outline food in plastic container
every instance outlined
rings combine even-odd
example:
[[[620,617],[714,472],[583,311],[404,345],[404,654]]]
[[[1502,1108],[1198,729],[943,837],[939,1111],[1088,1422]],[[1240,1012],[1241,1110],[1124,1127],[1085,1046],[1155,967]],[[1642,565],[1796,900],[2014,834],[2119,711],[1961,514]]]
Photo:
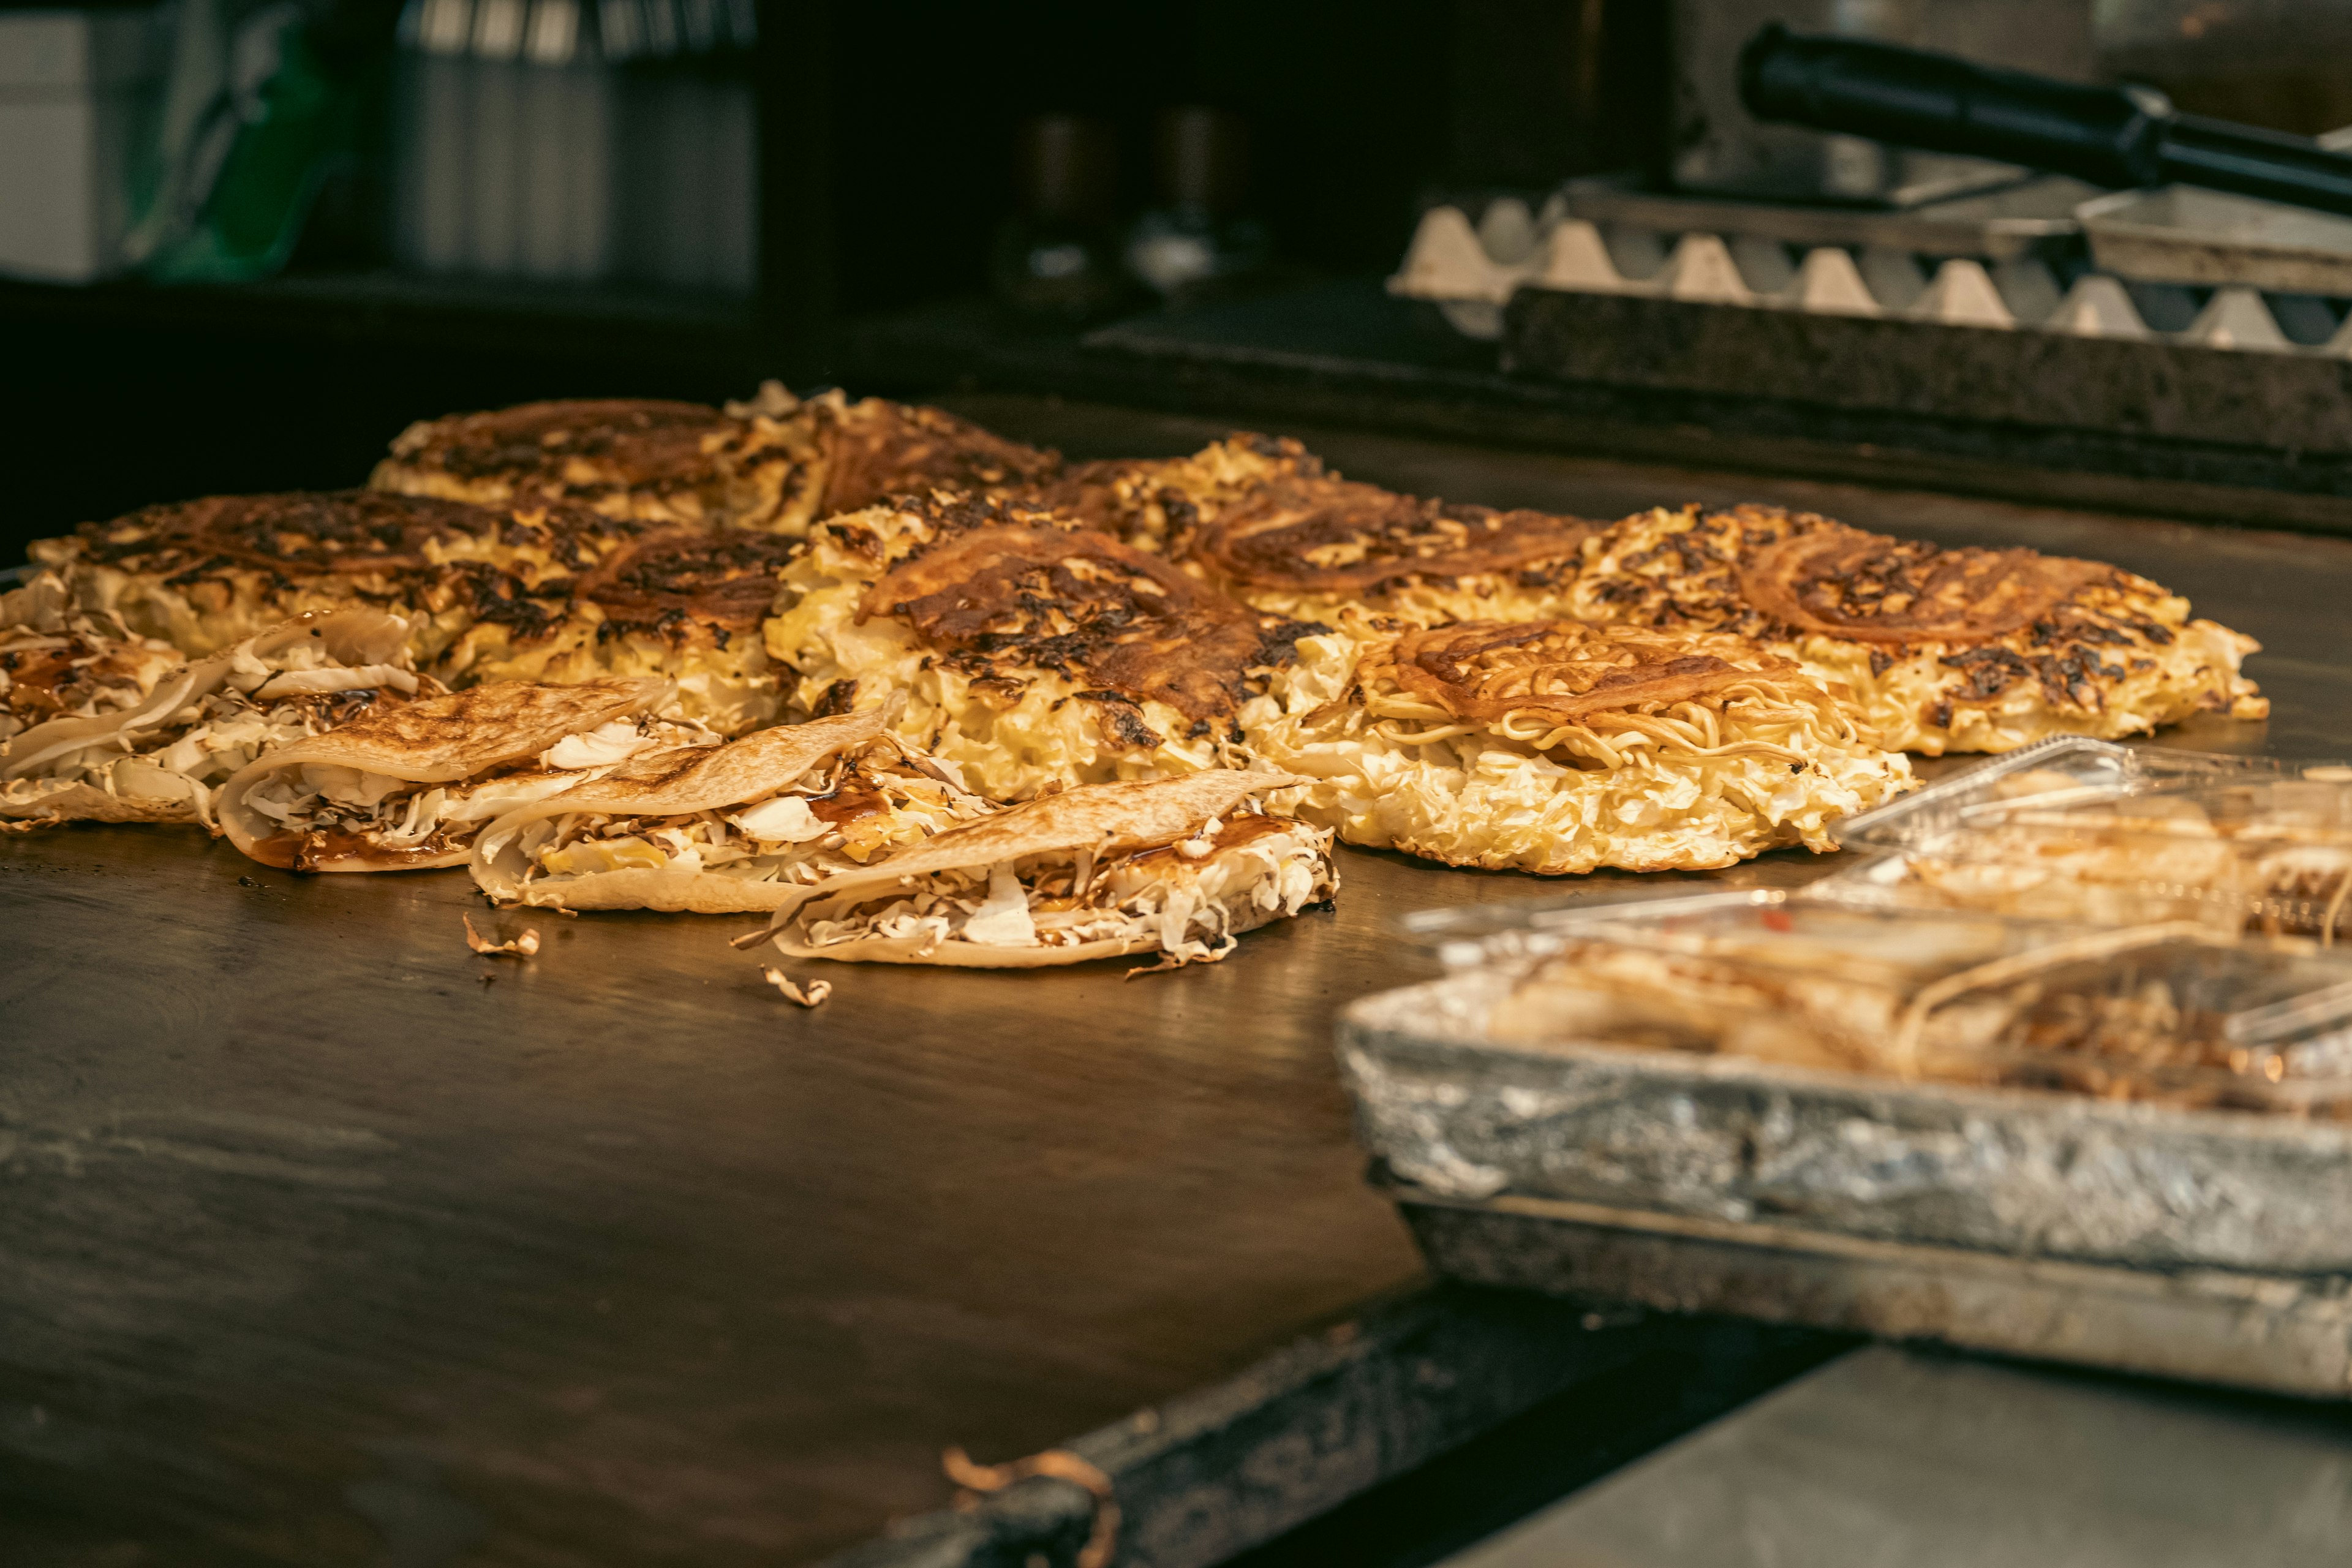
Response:
[[[1868,909],[1762,892],[1594,908],[1580,920],[1555,920],[1549,952],[1493,966],[1482,1000],[1460,1024],[1498,1046],[1560,1048],[1595,1047],[1736,1056],[1803,1068],[2042,1089],[2192,1106],[2288,1112],[2352,1110],[2352,962],[2260,941],[2237,941],[2183,921],[2126,927],[2059,927],[1970,912]]]
[[[2116,794],[2074,789],[1991,800],[1936,813],[1937,821],[1898,833],[1892,824],[1843,836],[1849,841],[1880,838],[1897,852],[1839,874],[1818,887],[1819,896],[1916,906],[1973,909],[2027,917],[2126,923],[2168,919],[2198,921],[2218,930],[2305,937],[2333,946],[2352,922],[2352,784],[2324,763],[2271,775],[2180,777],[2139,793]]]

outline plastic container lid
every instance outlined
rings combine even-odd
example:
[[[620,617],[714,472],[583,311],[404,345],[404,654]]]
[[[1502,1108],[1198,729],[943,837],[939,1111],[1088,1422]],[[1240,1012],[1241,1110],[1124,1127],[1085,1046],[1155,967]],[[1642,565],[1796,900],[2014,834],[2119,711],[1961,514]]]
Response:
[[[1898,854],[1824,880],[1821,897],[2116,923],[2187,918],[2218,929],[2308,938],[2328,947],[2352,929],[2352,783],[2336,779],[2336,768],[2312,767],[2298,775],[2179,781],[2135,793],[2051,792],[1946,808],[1906,826]]]
[[[2098,799],[2180,785],[2244,777],[2282,776],[2300,769],[2340,767],[2341,763],[2293,763],[2273,759],[2124,745],[2082,737],[2053,738],[2000,756],[1835,825],[1832,833],[1843,848],[1898,851],[1949,831],[1979,808],[2032,797],[2044,805]]]
[[[2236,942],[2185,924],[2072,929],[1974,913],[1865,909],[1769,893],[1617,906],[1555,925],[1553,950],[1510,967],[1489,994],[1481,1031],[1496,1045],[1614,1047],[1737,1055],[1809,1068],[2090,1093],[2101,1097],[2279,1112],[2352,1111],[2352,961],[2260,942]]]

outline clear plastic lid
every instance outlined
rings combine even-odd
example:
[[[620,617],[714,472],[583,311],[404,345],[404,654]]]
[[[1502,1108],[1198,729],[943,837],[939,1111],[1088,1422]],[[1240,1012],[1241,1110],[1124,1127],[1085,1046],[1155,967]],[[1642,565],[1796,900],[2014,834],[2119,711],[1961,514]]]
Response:
[[[2270,1111],[2352,1113],[2352,960],[2225,938],[2184,923],[2116,928],[2059,927],[1973,913],[1876,910],[1761,894],[1620,907],[1556,929],[1554,948],[1498,973],[1484,1011],[1483,1032],[1497,1044],[1608,1047],[1733,1055],[1810,1068],[2063,1090],[2112,1098]]]
[[[2333,777],[2337,770],[2311,767],[2296,774],[2176,782],[2136,793],[2096,795],[2063,792],[1991,799],[1948,812],[1937,830],[1916,832],[1892,856],[1826,879],[1822,896],[1922,907],[1963,908],[2033,918],[2127,923],[2160,919],[2198,921],[2216,928],[2305,938],[2330,947],[2352,932],[2352,784]]]
[[[2095,800],[2182,785],[2273,776],[2292,776],[2305,770],[2352,781],[2352,767],[2325,763],[2295,763],[2273,759],[2124,745],[2082,737],[2057,737],[1996,757],[1836,825],[1832,832],[1843,848],[1895,851],[1950,830],[1972,813],[2028,799],[2049,804]]]

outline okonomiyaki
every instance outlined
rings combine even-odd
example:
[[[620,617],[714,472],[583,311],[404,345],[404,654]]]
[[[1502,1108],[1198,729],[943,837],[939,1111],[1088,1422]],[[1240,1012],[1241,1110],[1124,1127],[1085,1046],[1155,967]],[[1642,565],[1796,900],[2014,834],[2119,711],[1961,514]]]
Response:
[[[561,686],[516,681],[495,683],[369,712],[334,729],[265,752],[222,784],[214,801],[221,828],[241,851],[266,865],[305,871],[375,872],[464,865],[471,858],[475,836],[493,819],[530,801],[558,793],[617,767],[642,752],[719,743],[719,735],[677,717],[668,682],[651,679],[608,679]]]
[[[769,911],[788,900],[794,889],[856,870],[995,808],[961,786],[952,772],[885,733],[885,711],[870,710],[763,730],[721,746],[693,746],[643,752],[604,774],[507,813],[482,831],[476,842],[472,873],[486,893],[500,903],[572,909],[652,909],[711,913]]]
[[[1271,764],[1316,782],[1276,803],[1355,843],[1454,864],[1546,873],[1717,868],[1784,845],[1832,850],[1828,823],[1908,788],[1908,760],[1862,740],[1847,705],[1790,660],[1736,637],[1549,622],[1467,622],[1360,641],[1337,634],[1302,638],[1296,663],[1274,677],[1282,717],[1250,728],[1250,742]]]
[[[2250,719],[2266,716],[2269,703],[2239,668],[2259,644],[2212,621],[2190,619],[2189,601],[2116,566],[2021,550],[1949,549],[1864,532],[1815,515],[1751,505],[1718,511],[1658,510],[1622,520],[1594,545],[1570,596],[1570,612],[1580,619],[1738,633],[1797,660],[1817,678],[1846,688],[1858,705],[1864,735],[1885,747],[1925,752],[2009,751],[2054,734],[2124,737],[2207,711]]]
[[[1280,480],[1321,477],[1324,465],[1295,440],[1243,433],[1229,437],[1187,457],[1165,459],[1111,459],[1076,466],[1033,491],[1034,500],[1146,552],[1177,554],[1201,523]]]
[[[642,538],[579,575],[562,601],[549,601],[545,616],[484,625],[466,644],[464,664],[446,660],[441,671],[453,685],[511,679],[560,682],[611,677],[657,677],[673,680],[682,713],[730,735],[773,721],[783,706],[787,681],[773,668],[760,631],[780,595],[779,571],[801,552],[802,541],[756,531],[673,529]]]
[[[1181,561],[1234,596],[1259,608],[1298,618],[1334,622],[1369,616],[1418,626],[1456,620],[1539,618],[1560,615],[1587,542],[1603,526],[1571,517],[1424,500],[1330,476],[1278,476],[1196,523],[1178,551]]]
[[[24,824],[88,820],[112,822],[214,822],[213,794],[222,782],[263,754],[438,689],[409,667],[404,623],[377,610],[313,612],[257,635],[207,658],[179,664],[159,677],[137,701],[120,708],[62,715],[24,730],[0,746],[0,818]]]
[[[1156,950],[1164,967],[1223,959],[1238,935],[1330,899],[1338,886],[1328,831],[1259,810],[1257,797],[1293,781],[1278,774],[1214,770],[1178,779],[1119,782],[1072,788],[953,828],[876,863],[793,888],[776,908],[767,934],[786,957],[1003,968],[1041,967]]]
[[[410,647],[421,667],[467,661],[461,642],[479,626],[530,628],[558,616],[577,575],[637,541],[644,529],[575,509],[530,502],[489,509],[440,499],[350,490],[211,498],[149,508],[30,546],[34,558],[58,570],[79,603],[118,616],[131,633],[167,641],[187,657],[204,657],[307,610],[365,606],[397,614],[409,623]]]
[[[719,408],[687,403],[621,400],[541,403],[420,422],[401,435],[370,481],[376,489],[497,505],[530,500],[583,506],[602,515],[658,525],[717,526],[800,535],[814,519],[873,504],[889,494],[943,487],[977,493],[997,493],[1040,484],[1059,470],[1057,455],[1003,439],[942,411],[869,398],[852,403],[836,391],[803,401],[772,381],[753,399]]]
[[[1308,626],[1248,608],[1223,596],[1166,562],[1038,508],[933,495],[836,518],[817,525],[806,552],[782,570],[788,607],[766,625],[767,651],[798,674],[797,705],[815,714],[846,711],[906,694],[895,732],[961,768],[978,791],[999,800],[1025,799],[1051,787],[1179,774],[1244,762],[1244,713]]]
[[[836,390],[802,403],[818,451],[822,476],[809,521],[863,509],[896,495],[946,489],[983,498],[1026,494],[1055,479],[1064,467],[1059,454],[1006,439],[943,410],[871,397],[852,402]],[[779,384],[770,382],[754,403],[730,405],[730,410],[765,419],[761,407],[782,408],[791,398]]]
[[[732,526],[790,531],[805,525],[824,479],[814,431],[807,418],[735,417],[710,405],[648,400],[583,400],[540,403],[417,422],[399,436],[370,479],[373,489],[496,506],[527,503],[577,505],[607,517],[657,525]]]
[[[131,633],[114,614],[79,604],[61,574],[45,569],[22,586],[0,595],[0,746],[26,729],[60,718],[94,718],[139,706],[163,676],[185,661],[169,643]]]

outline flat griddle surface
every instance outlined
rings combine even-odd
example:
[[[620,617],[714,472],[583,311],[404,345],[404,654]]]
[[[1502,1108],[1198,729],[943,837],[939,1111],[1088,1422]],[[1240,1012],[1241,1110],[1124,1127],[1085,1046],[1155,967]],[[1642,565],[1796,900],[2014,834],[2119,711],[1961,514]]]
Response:
[[[1329,1016],[1352,996],[1432,973],[1384,934],[1405,910],[1528,895],[1561,885],[1345,851],[1340,906],[1249,937],[1226,964],[1124,982],[1125,963],[1015,975],[817,963],[835,995],[814,1014],[785,1004],[723,940],[754,921],[642,914],[490,916],[500,933],[535,924],[547,946],[529,963],[472,956],[458,918],[484,912],[464,873],[299,878],[258,867],[192,831],[83,828],[0,840],[0,1538],[37,1563],[747,1563],[799,1561],[946,1500],[937,1450],[956,1442],[992,1460],[1031,1451],[1222,1373],[1313,1321],[1412,1278],[1416,1257],[1386,1203],[1366,1188],[1330,1060]],[[2142,569],[2272,646],[2252,668],[2279,706],[2269,727],[2200,721],[2169,742],[2294,754],[2352,752],[2351,544],[1297,430],[1352,476],[1462,499],[1612,515],[1647,500],[1780,499],[1948,542],[2026,542]],[[1060,442],[1076,456],[1185,450],[1223,426],[1002,398],[965,406],[1011,437]],[[1794,883],[1830,866],[1781,854],[1715,879]]]

